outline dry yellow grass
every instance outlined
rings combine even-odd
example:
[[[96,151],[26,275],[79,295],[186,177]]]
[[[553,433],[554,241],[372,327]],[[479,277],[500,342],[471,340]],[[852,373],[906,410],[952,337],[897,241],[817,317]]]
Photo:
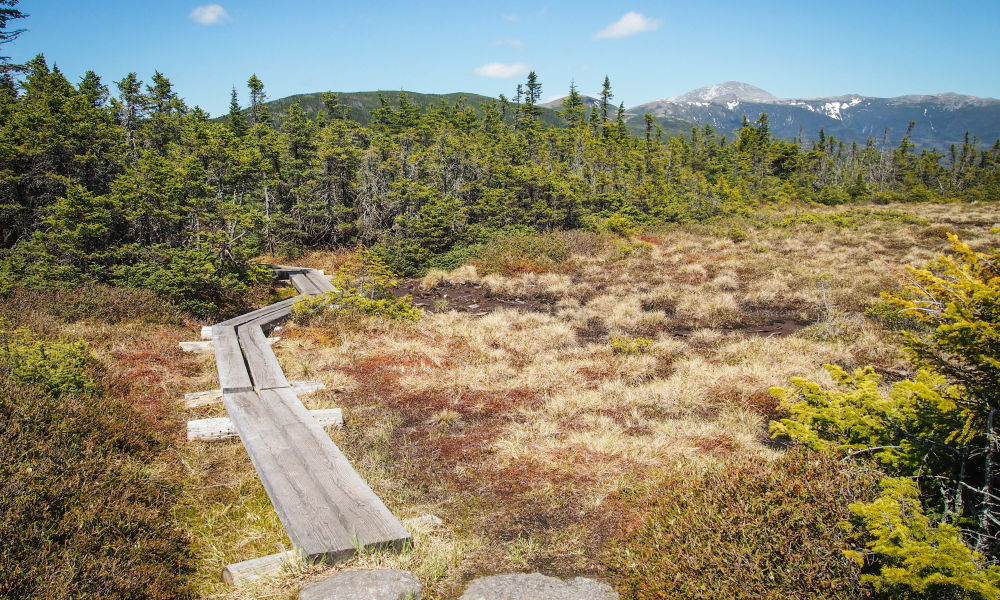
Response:
[[[828,382],[823,363],[896,369],[905,366],[892,334],[862,313],[884,292],[904,283],[903,263],[924,261],[947,247],[943,231],[957,226],[974,246],[996,242],[993,211],[974,205],[888,206],[926,219],[926,224],[871,218],[844,229],[821,223],[775,227],[747,225],[748,237],[740,242],[714,236],[708,227],[688,226],[648,232],[652,247],[625,254],[611,243],[598,252],[575,255],[562,273],[481,276],[473,266],[429,273],[420,284],[429,291],[443,285],[478,286],[494,296],[543,298],[546,311],[504,309],[484,315],[455,310],[427,314],[419,323],[395,323],[372,318],[338,318],[316,327],[288,326],[275,350],[290,379],[321,379],[328,389],[304,399],[311,408],[341,406],[347,426],[330,434],[389,507],[404,520],[435,513],[444,525],[414,527],[414,547],[398,555],[372,553],[333,568],[303,568],[249,590],[228,590],[211,581],[226,562],[256,557],[284,543],[282,532],[237,443],[183,449],[182,454],[190,469],[190,502],[179,519],[200,538],[202,588],[207,598],[292,597],[301,584],[331,570],[365,565],[411,568],[425,585],[425,598],[456,598],[470,577],[514,570],[538,570],[557,575],[602,575],[600,547],[621,530],[613,508],[616,495],[655,471],[695,472],[743,456],[767,460],[778,452],[767,441],[766,424],[777,408],[767,390],[795,375]],[[611,336],[648,337],[652,343],[636,354],[615,354],[609,344]],[[799,324],[777,336],[758,331],[774,322]],[[309,258],[331,267],[338,258],[315,255]]]

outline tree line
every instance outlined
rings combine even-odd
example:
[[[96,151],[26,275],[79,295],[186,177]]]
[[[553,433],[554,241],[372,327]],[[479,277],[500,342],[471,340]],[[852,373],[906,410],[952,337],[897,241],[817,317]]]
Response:
[[[606,77],[600,101],[589,110],[573,84],[558,113],[564,123],[551,127],[538,118],[542,83],[533,71],[511,99],[502,96],[475,109],[464,102],[440,101],[422,109],[401,92],[394,99],[382,95],[368,126],[354,122],[337,93],[323,94],[323,108],[312,118],[296,103],[281,115],[270,114],[264,83],[255,75],[248,79],[245,106],[233,88],[229,114],[218,120],[182,101],[166,76],[156,71],[146,83],[133,72],[114,84],[114,93],[91,71],[74,84],[40,55],[16,72],[5,71],[0,91],[0,293],[14,285],[72,285],[92,281],[151,289],[201,316],[237,305],[249,286],[267,276],[247,261],[260,254],[290,254],[306,249],[364,245],[402,274],[415,274],[475,244],[514,231],[604,227],[609,219],[637,224],[708,220],[752,213],[762,207],[792,202],[840,203],[946,199],[973,201],[1000,198],[1000,141],[984,149],[974,138],[944,154],[929,149],[916,153],[906,131],[895,145],[887,137],[849,145],[823,133],[809,145],[771,137],[766,113],[726,136],[709,126],[693,127],[689,134],[667,138],[648,114],[644,135],[633,135],[625,125],[624,106],[614,107],[611,83]]]

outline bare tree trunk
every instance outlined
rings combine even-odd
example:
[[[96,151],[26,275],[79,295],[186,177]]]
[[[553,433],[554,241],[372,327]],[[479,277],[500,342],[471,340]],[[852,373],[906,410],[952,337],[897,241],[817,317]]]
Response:
[[[998,507],[994,493],[996,478],[997,463],[995,453],[997,449],[996,408],[991,408],[989,414],[987,422],[987,448],[984,469],[983,502],[979,518],[980,535],[976,545],[976,550],[987,556],[991,556],[996,548],[997,534],[999,529],[998,524]]]
[[[274,255],[274,247],[271,230],[270,209],[270,200],[268,186],[264,185],[265,223],[265,242],[268,253]]]

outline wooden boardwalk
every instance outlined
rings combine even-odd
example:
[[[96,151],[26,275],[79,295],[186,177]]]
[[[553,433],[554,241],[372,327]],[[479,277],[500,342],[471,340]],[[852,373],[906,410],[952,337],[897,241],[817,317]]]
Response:
[[[348,558],[360,548],[377,547],[400,548],[411,536],[349,463],[343,454],[295,395],[266,339],[266,331],[289,316],[294,299],[289,299],[214,325],[211,330],[224,405],[236,430],[295,549],[306,559],[332,561]],[[319,271],[295,267],[273,266],[279,277],[287,277],[301,294],[312,295],[334,290],[333,286]]]

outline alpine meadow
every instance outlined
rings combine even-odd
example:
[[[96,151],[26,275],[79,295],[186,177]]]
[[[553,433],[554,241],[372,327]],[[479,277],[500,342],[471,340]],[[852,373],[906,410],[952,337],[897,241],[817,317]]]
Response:
[[[69,76],[49,50],[30,59],[0,56],[0,598],[309,599],[955,599],[1000,599],[1000,101],[953,94],[781,99],[748,84],[729,82],[627,108],[608,72],[591,95],[573,80],[550,81],[528,63],[482,65],[476,75],[512,81],[504,94],[312,91],[271,99],[261,70],[240,73],[221,116],[188,104],[169,77],[137,54],[135,70],[112,82],[93,69]],[[602,8],[622,18],[593,34],[589,42],[672,35],[670,23],[623,7]],[[10,54],[33,33],[35,3],[0,0],[0,54]],[[252,7],[233,4],[182,8],[192,27],[239,28]],[[494,19],[512,28],[547,14],[514,7]],[[528,54],[531,43],[503,38],[492,47]]]

